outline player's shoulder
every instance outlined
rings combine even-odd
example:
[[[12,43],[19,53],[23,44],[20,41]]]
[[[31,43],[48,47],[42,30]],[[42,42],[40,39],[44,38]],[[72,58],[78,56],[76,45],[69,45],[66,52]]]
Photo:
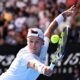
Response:
[[[30,52],[28,50],[26,45],[25,47],[21,48],[18,52],[16,56],[18,57],[16,58],[22,58],[24,56],[29,56]]]
[[[18,51],[18,54],[22,54],[29,53],[28,47],[26,46],[22,48]]]

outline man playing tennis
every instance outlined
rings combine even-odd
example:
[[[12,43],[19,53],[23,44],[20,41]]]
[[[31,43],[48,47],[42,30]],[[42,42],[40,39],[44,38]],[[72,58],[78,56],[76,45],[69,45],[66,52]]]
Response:
[[[28,32],[27,41],[27,46],[21,49],[18,53],[16,57],[7,71],[3,73],[0,77],[0,80],[36,80],[40,74],[47,75],[47,76],[51,76],[53,73],[53,69],[55,65],[53,64],[52,64],[49,66],[45,65],[46,57],[46,55],[49,43],[50,40],[49,40],[53,31],[55,30],[56,26],[58,26],[63,20],[65,16],[66,18],[66,15],[73,14],[73,13],[75,9],[75,8],[73,5],[71,8],[67,10],[62,13],[52,21],[48,28],[44,34],[43,33],[40,29],[36,28],[30,28]]]

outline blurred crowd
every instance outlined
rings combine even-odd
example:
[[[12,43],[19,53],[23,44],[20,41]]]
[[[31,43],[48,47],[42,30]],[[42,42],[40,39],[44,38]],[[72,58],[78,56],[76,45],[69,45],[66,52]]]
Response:
[[[43,32],[46,30],[52,20],[58,15],[66,9],[70,7],[72,5],[67,5],[66,2],[66,0],[0,0],[0,45],[8,44],[11,45],[21,44],[20,45],[26,44],[26,39],[28,28],[33,27],[37,27],[41,28]],[[57,33],[61,32],[63,27],[67,25],[69,26],[67,27],[70,27],[74,29],[76,26],[79,27],[79,29],[78,30],[79,30],[79,34],[80,34],[80,8],[79,6],[79,12],[78,12],[72,16],[66,18],[68,19],[64,19],[63,23],[60,25],[58,29],[56,29],[55,33]],[[77,36],[79,36],[80,39],[80,35]],[[74,31],[73,34],[74,36]],[[74,27],[71,27],[72,26]]]

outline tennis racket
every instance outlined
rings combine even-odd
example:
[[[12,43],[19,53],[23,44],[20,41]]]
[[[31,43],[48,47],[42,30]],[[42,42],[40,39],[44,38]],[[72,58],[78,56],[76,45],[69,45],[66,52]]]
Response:
[[[62,33],[61,32],[61,37],[59,42],[58,47],[55,53],[54,51],[54,54],[52,54],[51,59],[51,63],[52,63],[56,64],[57,62],[62,60],[65,54],[64,50],[65,52],[65,50],[68,37],[68,26],[66,27],[64,27]]]

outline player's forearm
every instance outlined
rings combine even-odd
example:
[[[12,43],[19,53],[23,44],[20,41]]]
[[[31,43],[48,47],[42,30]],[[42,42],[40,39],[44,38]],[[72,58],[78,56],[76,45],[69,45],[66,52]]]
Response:
[[[61,14],[55,18],[51,23],[45,32],[44,35],[48,37],[49,38],[50,38],[53,32],[57,27],[64,19],[65,16]]]
[[[50,38],[53,31],[53,29],[54,31],[57,26],[57,23],[54,19],[50,24],[46,31],[45,31],[44,35],[48,37],[49,38]]]
[[[67,15],[72,15],[74,12],[76,8],[74,7],[76,6],[72,6],[72,7],[62,13],[53,20],[44,34],[46,36],[49,38],[50,38],[52,34],[55,29],[64,19]]]
[[[30,60],[28,64],[28,67],[31,68],[35,69],[37,71],[41,74],[49,76],[53,74],[52,73],[53,69],[52,71],[49,66],[44,65],[44,64],[34,59],[35,60]]]

